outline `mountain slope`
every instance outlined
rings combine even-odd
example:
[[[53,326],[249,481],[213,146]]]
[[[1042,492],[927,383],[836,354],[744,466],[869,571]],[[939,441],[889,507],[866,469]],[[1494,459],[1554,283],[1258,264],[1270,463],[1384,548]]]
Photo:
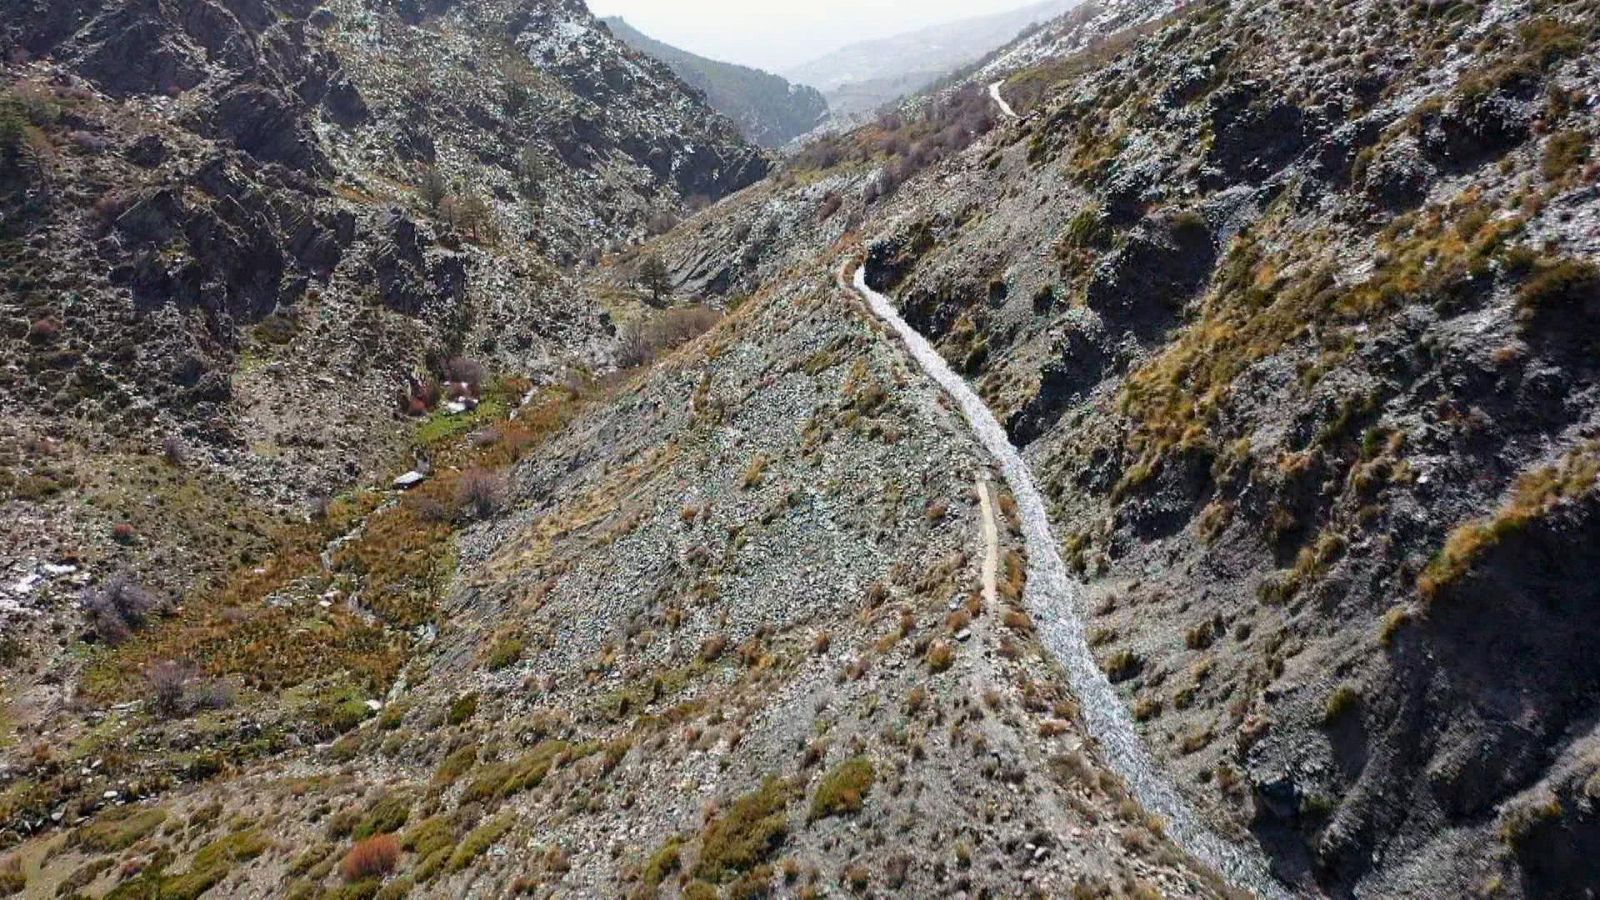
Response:
[[[1478,890],[1515,896],[1577,896],[1596,887],[1586,856],[1596,839],[1594,721],[1593,580],[1586,548],[1599,513],[1594,312],[1600,308],[1595,202],[1594,3],[1460,4],[1427,16],[1376,3],[1313,13],[1297,3],[1200,4],[1175,15],[1157,3],[1116,3],[1057,23],[995,57],[1015,64],[999,90],[1024,116],[1011,125],[977,107],[998,68],[891,121],[828,141],[795,158],[792,187],[760,188],[671,235],[659,250],[684,286],[739,294],[795,266],[795,248],[865,245],[868,277],[983,395],[1043,484],[1066,556],[1085,584],[1085,633],[1158,757],[1218,828],[1263,846],[1289,883],[1328,896],[1425,896]],[[1061,59],[1049,46],[1086,49]]]
[[[704,93],[709,104],[735,122],[749,139],[762,146],[776,148],[814,129],[828,114],[827,102],[816,89],[791,83],[778,76],[760,70],[704,58],[648,37],[617,16],[603,20],[612,33],[634,48],[665,63],[690,86]]]
[[[1027,27],[1053,19],[1077,4],[1077,0],[1052,0],[1016,10],[935,26],[888,38],[855,43],[782,73],[791,80],[821,89],[834,113],[843,116],[871,113],[885,104],[918,91],[1008,43]]]
[[[1109,0],[1002,49],[995,69],[797,153],[782,172],[582,271],[529,270],[468,220],[401,204],[370,282],[337,265],[330,316],[257,323],[222,383],[248,386],[254,412],[295,418],[364,382],[317,362],[326,347],[378,369],[444,350],[456,269],[505,286],[497,312],[546,327],[524,356],[496,349],[514,329],[466,328],[503,376],[442,360],[463,411],[388,418],[396,446],[309,517],[256,515],[306,441],[269,441],[223,400],[135,397],[118,433],[75,411],[76,362],[138,320],[135,306],[76,330],[101,276],[60,249],[112,254],[30,188],[3,182],[14,208],[56,224],[15,240],[32,263],[10,283],[35,299],[5,322],[22,361],[6,371],[5,512],[34,560],[7,564],[0,649],[0,892],[42,896],[1033,896],[1584,897],[1596,890],[1595,530],[1600,518],[1600,292],[1594,0],[1417,7],[1367,0],[1326,9],[1295,0]],[[129,127],[46,58],[45,94],[20,72],[0,113],[6,178],[82,163],[100,121]],[[424,42],[453,94],[471,87],[493,30],[406,6],[339,31],[341,60]],[[619,117],[639,114],[590,23],[553,11],[532,41],[563,77],[604,76]],[[1268,859],[1282,884],[1227,879],[1190,855],[1197,824],[1152,813],[1188,807],[1206,830]],[[138,416],[197,417],[184,436],[205,458],[157,452]],[[424,137],[468,152],[483,141],[469,120],[430,123]],[[660,260],[672,299],[714,302],[650,308],[636,284]],[[104,354],[104,372],[164,359],[139,342]],[[163,311],[166,332],[228,324],[221,292],[208,321]],[[196,280],[177,244],[140,270]],[[600,151],[561,180],[633,171]],[[149,578],[196,584],[174,605],[138,589]],[[635,199],[601,189],[589,201],[628,224]],[[199,208],[214,172],[165,202]],[[322,197],[336,213],[362,196],[339,182]],[[425,313],[390,317],[386,298],[415,296]],[[840,284],[855,272],[896,306]],[[218,246],[242,225],[195,230]],[[388,399],[427,406],[427,384]],[[219,446],[258,470],[218,466]],[[87,206],[92,180],[62,194]]]
[[[657,230],[695,195],[718,197],[761,178],[767,159],[664,67],[617,42],[576,2],[369,4],[358,2],[8,2],[0,4],[0,323],[0,502],[10,526],[0,569],[0,845],[79,822],[83,815],[273,754],[322,732],[304,701],[347,689],[382,694],[423,634],[436,599],[428,594],[453,532],[438,513],[394,527],[416,543],[369,580],[365,559],[325,545],[376,511],[358,485],[384,484],[411,467],[430,468],[429,438],[455,434],[542,389],[612,367],[618,346],[612,315],[633,305],[580,294],[566,266]],[[157,718],[106,716],[109,705],[144,698],[163,677],[168,687],[209,679],[204,735]],[[307,573],[316,546],[343,575]],[[288,600],[289,583],[321,594]]]

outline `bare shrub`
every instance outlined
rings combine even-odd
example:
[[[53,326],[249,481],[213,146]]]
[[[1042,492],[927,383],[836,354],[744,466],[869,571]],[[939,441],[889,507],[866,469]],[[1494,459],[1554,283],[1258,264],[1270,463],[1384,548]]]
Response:
[[[678,346],[708,331],[720,321],[721,315],[711,308],[695,306],[668,310],[656,319],[656,332],[662,345],[669,348]]]
[[[825,222],[838,212],[843,205],[844,199],[838,192],[829,191],[820,205],[818,215],[819,221]]]
[[[328,517],[331,509],[332,501],[328,496],[320,494],[311,498],[307,502],[307,516],[312,521],[325,521]]]
[[[619,340],[618,363],[622,368],[634,368],[647,365],[664,353],[680,346],[708,331],[721,320],[720,313],[707,307],[694,306],[666,310],[643,323],[625,330]]]
[[[165,606],[157,597],[138,584],[127,573],[119,573],[107,581],[97,590],[90,591],[85,597],[83,605],[88,618],[92,636],[102,642],[112,645],[120,644],[147,625],[151,617]]]
[[[200,678],[191,680],[188,695],[189,705],[196,710],[219,710],[231,708],[236,702],[236,690],[231,682],[219,679]]]
[[[186,463],[188,456],[188,451],[181,438],[176,435],[169,435],[163,439],[162,448],[164,459],[173,466],[181,466]]]
[[[436,408],[443,396],[443,389],[437,380],[418,381],[411,377],[408,391],[401,396],[399,406],[402,412],[411,416],[422,416]]]
[[[629,369],[643,367],[653,361],[656,354],[646,338],[643,328],[630,328],[625,330],[619,338],[617,361],[620,368]]]
[[[500,511],[504,504],[508,490],[505,477],[500,473],[480,468],[475,468],[464,471],[458,482],[456,494],[458,508],[480,519],[491,517]]]
[[[152,709],[160,716],[173,717],[183,713],[185,693],[196,672],[188,665],[169,660],[153,663],[145,669],[144,675]]]

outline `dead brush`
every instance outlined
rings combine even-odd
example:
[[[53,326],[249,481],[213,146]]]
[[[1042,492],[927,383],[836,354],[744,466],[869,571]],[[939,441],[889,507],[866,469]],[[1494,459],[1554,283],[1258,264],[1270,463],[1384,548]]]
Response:
[[[394,871],[400,855],[400,843],[393,834],[382,834],[361,841],[354,845],[344,858],[341,865],[341,872],[348,882],[357,882],[384,877]]]
[[[480,468],[472,468],[462,473],[456,485],[456,501],[458,510],[476,519],[488,519],[499,513],[505,503],[508,492],[507,480],[503,474]]]

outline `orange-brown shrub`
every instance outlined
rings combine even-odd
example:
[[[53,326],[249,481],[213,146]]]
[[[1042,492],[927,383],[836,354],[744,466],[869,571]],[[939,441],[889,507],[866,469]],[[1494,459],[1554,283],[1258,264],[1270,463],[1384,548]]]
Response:
[[[400,857],[400,843],[393,834],[382,834],[357,842],[343,859],[341,870],[346,880],[354,882],[383,877],[394,871]]]

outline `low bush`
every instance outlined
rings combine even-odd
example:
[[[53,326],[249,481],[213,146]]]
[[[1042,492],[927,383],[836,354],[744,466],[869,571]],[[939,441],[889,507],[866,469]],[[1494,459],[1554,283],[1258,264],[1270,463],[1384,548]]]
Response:
[[[1424,601],[1431,604],[1442,598],[1448,590],[1467,576],[1479,562],[1504,540],[1521,532],[1556,509],[1561,504],[1592,493],[1600,482],[1600,444],[1590,443],[1567,454],[1559,464],[1526,473],[1518,479],[1507,502],[1494,514],[1467,522],[1450,533],[1441,549],[1417,579],[1418,592]]]
[[[516,822],[515,816],[504,815],[480,826],[468,834],[449,859],[448,867],[451,872],[462,871],[502,838]]]
[[[0,862],[0,897],[10,896],[21,893],[26,885],[26,879],[20,855],[13,855]]]
[[[155,713],[164,717],[172,717],[183,713],[186,691],[196,673],[191,666],[166,659],[146,667],[145,674],[150,706]]]
[[[117,853],[127,849],[155,832],[169,817],[166,809],[130,805],[107,811],[76,830],[70,840],[70,844],[92,853]]]
[[[398,832],[408,822],[410,815],[411,799],[403,794],[387,793],[377,799],[354,828],[352,835],[356,840],[363,840],[374,836]]]
[[[458,509],[477,519],[487,519],[497,514],[504,506],[508,492],[507,480],[503,474],[481,468],[471,468],[462,473],[457,482],[456,499]]]
[[[1355,710],[1361,702],[1361,694],[1358,689],[1350,685],[1342,685],[1330,695],[1325,707],[1323,720],[1325,724],[1334,724]]]
[[[1575,329],[1582,332],[1590,331],[1583,320],[1600,312],[1593,304],[1600,304],[1600,268],[1590,261],[1566,258],[1546,262],[1535,267],[1534,273],[1521,287],[1517,296],[1517,308],[1520,328],[1524,333],[1546,326],[1555,329]]]
[[[400,848],[398,840],[391,834],[381,834],[360,841],[353,846],[341,862],[341,873],[348,882],[358,882],[376,878],[382,878],[393,872],[399,860]]]
[[[138,584],[127,573],[119,573],[85,596],[83,604],[88,620],[91,637],[105,644],[114,646],[124,642],[148,625],[153,615],[163,609],[165,604],[155,595]]]
[[[521,661],[525,648],[525,642],[519,638],[511,636],[498,639],[491,648],[487,661],[488,668],[493,671],[503,670]]]
[[[786,808],[792,797],[792,787],[786,780],[770,776],[760,788],[739,798],[707,826],[703,833],[701,852],[693,873],[697,878],[713,882],[725,882],[767,860],[787,838],[789,827]]]
[[[1131,651],[1124,649],[1114,654],[1104,663],[1103,668],[1111,682],[1124,681],[1137,675],[1142,668],[1143,662],[1138,655]]]
[[[461,725],[471,719],[477,712],[479,700],[477,693],[467,693],[457,698],[452,704],[448,713],[448,720],[451,725]]]
[[[853,814],[860,811],[875,781],[875,768],[867,756],[857,756],[841,763],[823,777],[813,797],[807,820],[812,822],[831,816]]]
[[[625,330],[619,339],[618,364],[623,368],[640,368],[648,365],[664,354],[711,330],[721,320],[721,314],[707,307],[693,306],[665,310]]]
[[[641,876],[645,883],[653,887],[660,885],[666,878],[680,868],[681,860],[682,837],[672,837],[648,859]]]
[[[467,395],[474,397],[478,396],[487,377],[487,369],[481,362],[462,357],[451,358],[444,366],[445,381],[464,390]]]
[[[1549,138],[1545,148],[1541,169],[1544,176],[1549,181],[1558,182],[1575,172],[1587,161],[1590,155],[1590,139],[1581,131],[1564,131],[1553,135]]]

